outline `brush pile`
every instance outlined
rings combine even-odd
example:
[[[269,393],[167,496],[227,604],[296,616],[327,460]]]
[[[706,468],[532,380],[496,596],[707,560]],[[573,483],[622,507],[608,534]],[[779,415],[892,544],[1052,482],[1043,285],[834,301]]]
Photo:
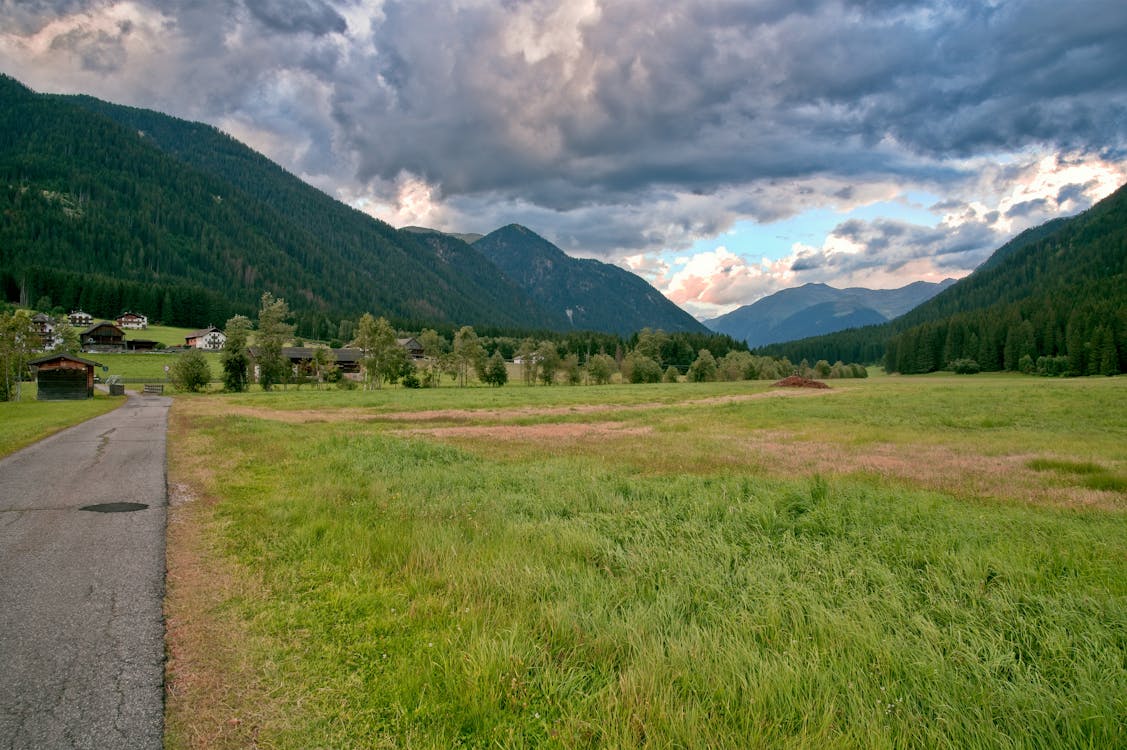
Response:
[[[775,387],[807,388],[822,389],[827,389],[831,387],[823,382],[809,379],[794,375],[778,381],[772,384]]]

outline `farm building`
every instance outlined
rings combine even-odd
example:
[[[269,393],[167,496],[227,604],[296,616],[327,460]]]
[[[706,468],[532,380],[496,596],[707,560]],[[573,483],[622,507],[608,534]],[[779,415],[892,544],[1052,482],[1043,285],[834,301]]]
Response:
[[[185,337],[185,346],[210,351],[216,351],[221,350],[226,341],[226,337],[222,330],[214,326],[210,326],[207,328],[192,332]]]
[[[68,315],[68,319],[71,325],[77,328],[85,328],[93,324],[93,316],[83,311],[79,310],[80,311],[73,311]]]
[[[37,400],[79,400],[92,397],[94,386],[94,369],[100,365],[96,362],[68,354],[53,354],[30,361],[28,364],[35,372],[37,384]]]
[[[361,350],[352,348],[330,349],[332,364],[346,374],[360,373],[362,354]],[[283,347],[281,353],[283,358],[289,362],[295,373],[299,372],[306,364],[312,361],[315,349],[314,347]],[[258,352],[257,347],[250,347],[248,352],[252,360],[256,359]],[[257,379],[257,363],[256,365],[255,375]]]
[[[59,342],[55,332],[55,322],[53,318],[41,312],[32,316],[31,320],[36,334],[40,340],[39,349],[46,350],[54,348]]]
[[[119,352],[125,349],[125,333],[113,323],[106,321],[91,325],[80,333],[80,341],[84,352]]]
[[[154,340],[136,339],[131,339],[126,342],[127,348],[130,351],[142,351],[147,352],[155,350],[160,343]]]
[[[424,348],[416,338],[412,337],[402,338],[397,339],[398,344],[406,350],[410,358],[418,360],[424,358]]]
[[[130,312],[125,312],[116,319],[116,323],[120,328],[137,330],[146,329],[148,325],[148,321],[147,316],[141,314]]]

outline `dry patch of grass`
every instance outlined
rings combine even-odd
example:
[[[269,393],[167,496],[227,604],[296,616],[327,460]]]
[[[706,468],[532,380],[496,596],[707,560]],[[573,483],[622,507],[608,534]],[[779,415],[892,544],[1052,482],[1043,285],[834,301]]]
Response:
[[[737,430],[725,424],[688,442],[677,430],[662,433],[652,425],[617,422],[576,421],[529,425],[462,425],[450,427],[397,430],[396,434],[423,435],[450,441],[491,458],[505,458],[517,445],[520,452],[554,456],[562,451],[634,465],[641,471],[706,474],[717,471],[748,471],[779,479],[813,475],[840,476],[868,476],[977,501],[999,500],[1059,507],[1088,507],[1108,510],[1127,509],[1127,495],[1113,483],[1103,487],[1090,481],[1068,483],[1047,479],[1030,453],[989,454],[949,445],[889,443],[852,444],[848,442],[820,440],[790,430]],[[645,445],[627,440],[607,442],[609,438],[646,435]]]
[[[345,408],[306,409],[278,409],[223,403],[223,413],[294,424],[354,422],[495,422],[530,418],[652,411],[661,409],[703,407],[774,398],[796,398],[826,396],[834,391],[792,390],[773,390],[758,393],[729,395],[688,400],[673,403],[651,402],[628,404],[603,403],[560,406],[520,406],[505,408],[459,409],[439,409],[408,411],[380,412],[369,409]],[[207,402],[196,400],[198,408]]]
[[[253,659],[253,639],[246,621],[231,607],[231,602],[264,596],[262,589],[247,573],[231,563],[217,546],[222,536],[212,513],[218,498],[206,492],[215,486],[216,474],[230,470],[229,462],[198,449],[205,442],[191,432],[180,401],[170,420],[170,441],[193,446],[190,450],[176,450],[169,468],[169,502],[167,532],[165,618],[166,667],[165,671],[166,747],[221,749],[257,747],[260,728],[271,723],[279,708],[261,679]]]
[[[393,434],[410,435],[426,435],[438,438],[463,438],[510,441],[524,444],[530,441],[542,442],[553,448],[559,447],[560,441],[576,442],[585,438],[603,438],[611,436],[623,437],[645,435],[653,432],[650,426],[633,426],[618,422],[568,422],[525,425],[492,425],[421,428],[398,430]]]

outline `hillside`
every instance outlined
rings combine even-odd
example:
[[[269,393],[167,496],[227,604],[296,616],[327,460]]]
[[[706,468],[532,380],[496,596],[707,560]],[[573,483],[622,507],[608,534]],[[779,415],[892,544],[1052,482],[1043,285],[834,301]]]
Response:
[[[575,329],[592,329],[627,335],[644,327],[669,331],[706,332],[706,328],[639,277],[619,267],[591,259],[572,258],[554,245],[525,227],[513,224],[497,230],[474,243],[473,247],[494,263],[505,275],[528,293],[550,314],[563,316]]]
[[[252,313],[265,289],[288,300],[305,335],[332,336],[338,319],[372,311],[406,324],[465,324],[527,328],[548,326],[552,319],[468,245],[454,256],[441,257],[431,245],[342,204],[301,181],[257,153],[208,126],[88,98],[38,95],[9,78],[0,77],[0,282],[7,299],[86,309],[98,316],[112,316],[127,308],[138,309],[165,323],[187,325],[224,321],[231,313]]]
[[[889,323],[765,348],[764,352],[792,358],[869,361],[881,358],[888,369],[904,373],[932,372],[958,360],[972,360],[984,370],[1018,370],[1048,374],[1112,374],[1127,371],[1127,185],[1083,213],[1068,219],[1059,219],[1024,233],[997,250],[979,269],[925,303]]]
[[[781,291],[704,323],[711,329],[745,341],[752,347],[794,340],[856,327],[884,323],[912,309],[954,283],[952,278],[939,283],[916,282],[894,290],[873,290],[861,288],[838,289],[824,284],[812,283]]]

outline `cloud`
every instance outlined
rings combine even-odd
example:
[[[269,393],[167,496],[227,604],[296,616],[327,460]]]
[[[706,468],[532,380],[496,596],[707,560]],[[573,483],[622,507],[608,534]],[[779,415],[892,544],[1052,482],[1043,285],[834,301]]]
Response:
[[[318,36],[331,33],[342,33],[347,30],[347,22],[330,4],[311,0],[246,0],[246,5],[254,17],[267,27],[275,31],[284,33],[305,32]]]
[[[896,273],[918,266],[930,246],[942,263],[979,257],[995,242],[1043,218],[1080,210],[1123,180],[1127,149],[1127,7],[1121,0],[1014,0],[1005,3],[883,2],[875,0],[691,0],[666,5],[634,0],[292,0],[33,0],[0,4],[0,68],[39,90],[81,92],[217,124],[321,188],[393,222],[412,217],[451,230],[487,231],[512,220],[527,224],[572,253],[614,260],[685,249],[742,221],[774,222],[815,208],[842,212],[916,192],[937,196],[931,230],[888,222],[847,227],[791,258],[796,273]]]

